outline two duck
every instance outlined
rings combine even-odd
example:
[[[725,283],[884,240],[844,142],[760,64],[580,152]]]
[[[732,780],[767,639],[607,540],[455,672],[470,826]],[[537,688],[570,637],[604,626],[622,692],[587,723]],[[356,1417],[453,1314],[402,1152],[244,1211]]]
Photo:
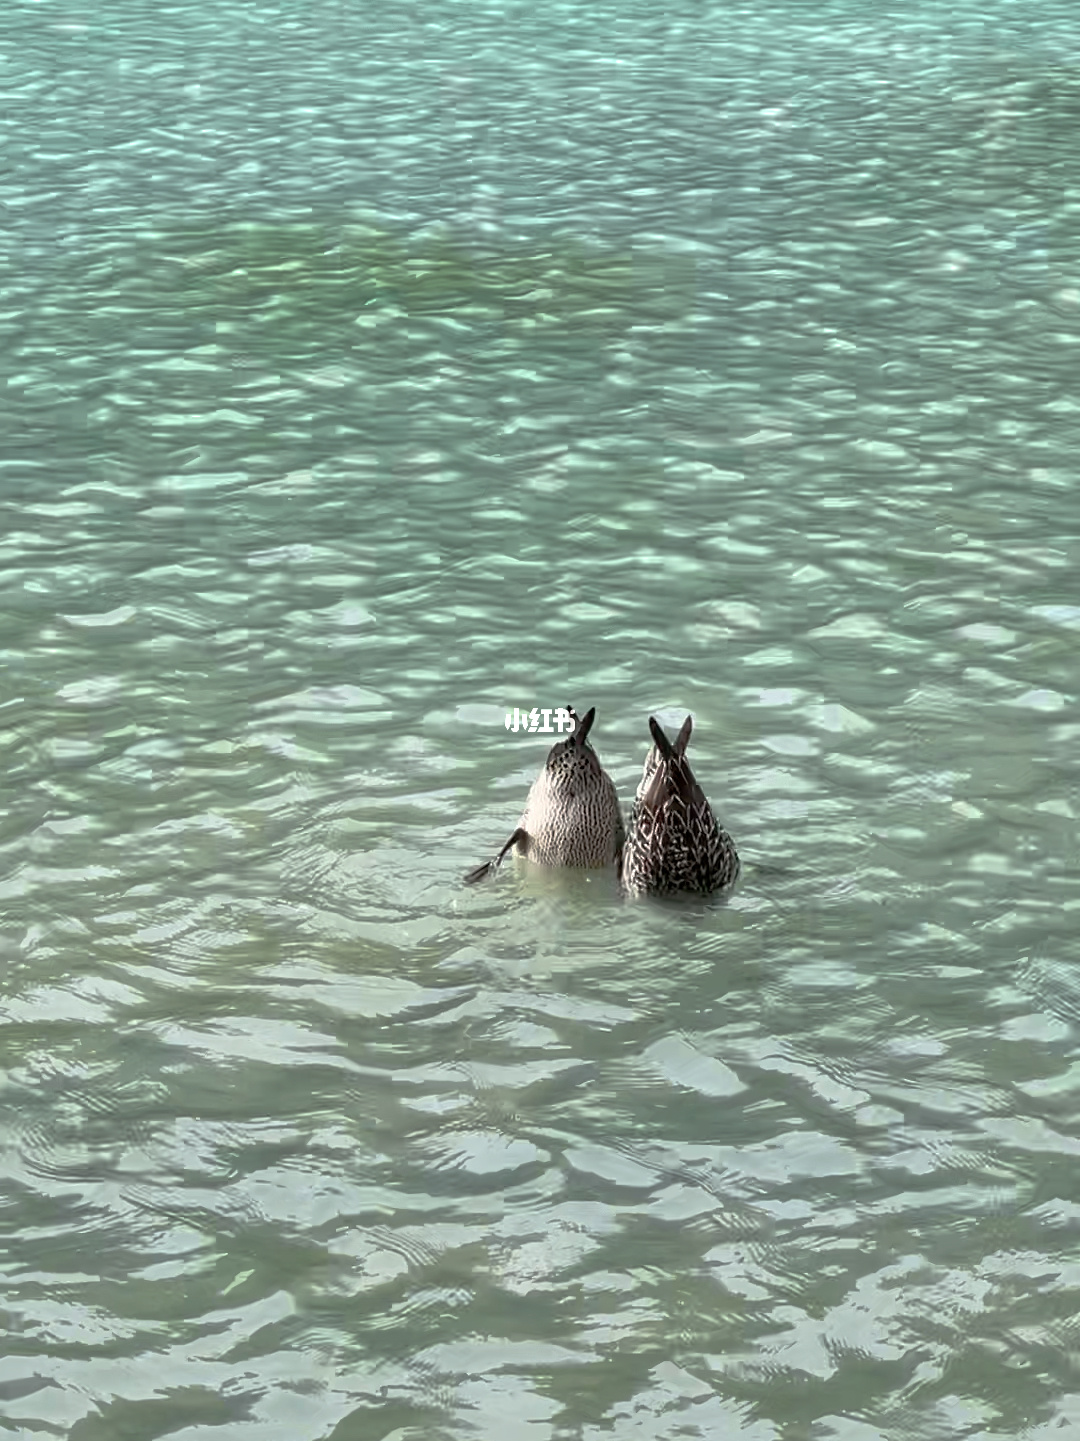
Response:
[[[518,826],[494,858],[465,875],[466,884],[477,883],[495,869],[511,849],[541,864],[599,868],[614,861],[628,894],[708,894],[733,884],[741,865],[733,841],[717,820],[685,757],[691,733],[691,718],[687,716],[673,744],[654,717],[648,719],[652,740],[631,813],[629,835],[625,831],[615,788],[587,739],[596,715],[593,707],[581,719],[568,707],[576,727],[568,738],[553,745],[544,769],[531,788]]]

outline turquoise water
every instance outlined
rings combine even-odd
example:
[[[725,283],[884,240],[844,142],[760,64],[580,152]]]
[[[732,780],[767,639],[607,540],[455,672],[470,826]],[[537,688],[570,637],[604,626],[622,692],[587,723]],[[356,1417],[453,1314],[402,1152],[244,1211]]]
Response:
[[[0,15],[0,541],[2,1326],[0,1408],[7,1434],[89,1441],[601,1441],[849,1441],[1080,1437],[1078,906],[1080,46],[1063,4],[936,8],[478,5],[14,3]],[[566,704],[598,707],[595,745],[628,804],[656,715],[672,726],[694,713],[693,766],[744,858],[745,878],[725,905],[623,904],[610,876],[503,871],[473,891],[459,878],[510,834],[547,742],[504,728],[508,709]]]

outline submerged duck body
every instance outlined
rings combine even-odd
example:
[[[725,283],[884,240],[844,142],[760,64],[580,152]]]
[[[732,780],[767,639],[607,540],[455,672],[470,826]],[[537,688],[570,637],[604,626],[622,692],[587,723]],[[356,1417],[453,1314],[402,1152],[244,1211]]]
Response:
[[[478,882],[496,868],[511,849],[537,863],[548,866],[597,867],[620,863],[625,839],[625,830],[615,788],[587,739],[596,715],[593,707],[581,719],[568,707],[576,727],[571,735],[551,748],[544,768],[531,788],[518,826],[496,856],[463,877],[468,885]]]
[[[653,716],[649,721],[653,744],[648,754],[632,810],[622,869],[624,886],[629,894],[709,894],[733,884],[739,873],[740,861],[732,839],[718,823],[685,755],[691,732],[691,717],[687,716],[673,744]]]

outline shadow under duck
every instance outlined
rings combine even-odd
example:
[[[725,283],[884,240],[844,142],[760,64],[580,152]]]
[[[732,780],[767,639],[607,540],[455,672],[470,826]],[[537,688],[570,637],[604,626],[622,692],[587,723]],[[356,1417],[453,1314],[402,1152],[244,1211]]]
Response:
[[[613,863],[620,864],[625,838],[624,825],[614,785],[587,739],[595,718],[595,706],[579,719],[571,707],[566,707],[576,726],[567,739],[552,746],[543,770],[531,787],[519,824],[495,857],[464,875],[465,884],[475,884],[495,869],[512,848],[530,860],[546,866],[602,867]]]
[[[687,716],[673,744],[653,716],[648,721],[654,744],[648,753],[632,810],[622,869],[623,884],[629,894],[708,894],[734,883],[741,865],[733,840],[719,824],[685,757],[692,726],[691,716]]]

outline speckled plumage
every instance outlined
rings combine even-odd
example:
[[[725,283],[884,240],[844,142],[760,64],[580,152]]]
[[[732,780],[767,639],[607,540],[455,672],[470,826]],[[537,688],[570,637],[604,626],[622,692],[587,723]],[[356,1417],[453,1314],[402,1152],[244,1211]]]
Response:
[[[575,721],[575,732],[552,747],[544,768],[530,789],[519,824],[496,857],[466,874],[465,883],[475,883],[489,874],[512,848],[532,861],[549,866],[598,867],[620,861],[626,834],[615,788],[587,739],[596,714],[593,707],[581,719],[568,707]]]
[[[654,743],[647,756],[632,811],[622,867],[623,882],[629,894],[711,893],[735,882],[741,865],[732,839],[717,822],[709,804],[684,755],[691,735],[691,719],[688,715],[673,745],[653,716],[648,720]]]

